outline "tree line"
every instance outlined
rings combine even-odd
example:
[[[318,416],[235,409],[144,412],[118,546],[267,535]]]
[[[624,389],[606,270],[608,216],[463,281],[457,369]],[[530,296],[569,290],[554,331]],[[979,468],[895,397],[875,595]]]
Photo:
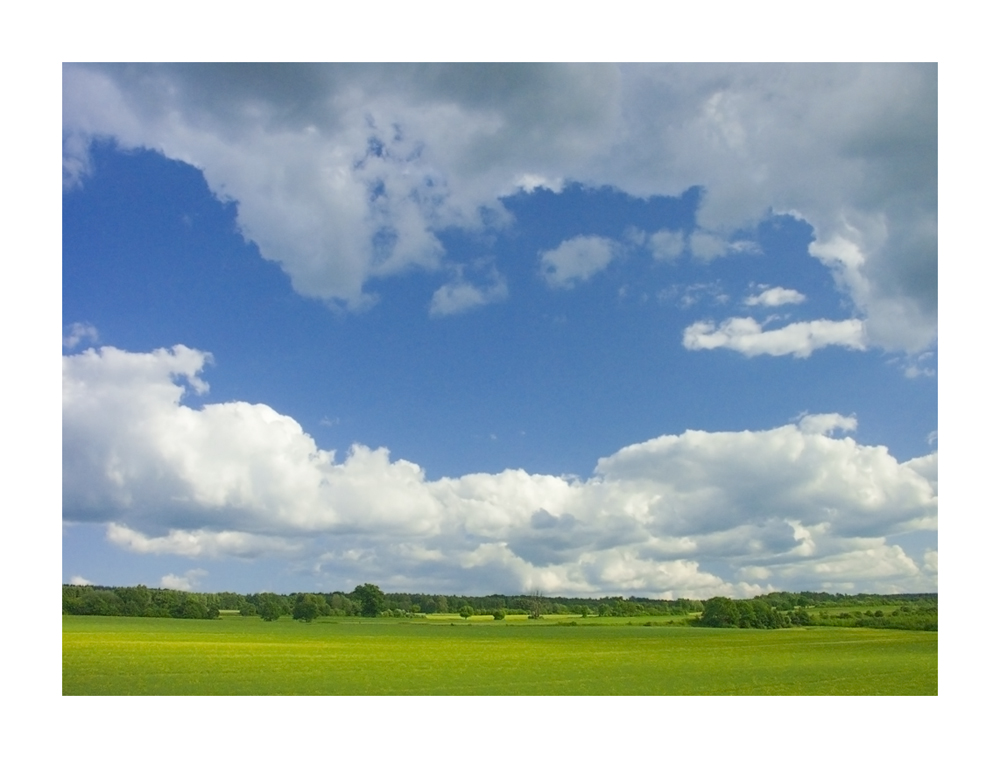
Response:
[[[700,618],[692,621],[693,625],[715,627],[761,628],[771,629],[795,626],[842,626],[937,631],[937,595],[933,593],[890,595],[832,595],[828,593],[788,593],[780,592],[761,596],[748,600],[736,600],[717,596],[706,601]],[[857,610],[835,612],[822,609],[833,607],[851,607]],[[886,606],[899,605],[887,613],[880,608],[872,610],[869,606]]]
[[[140,616],[188,618],[216,618],[220,611],[236,611],[243,615],[255,615],[267,620],[289,615],[307,620],[323,616],[401,616],[440,613],[458,613],[465,616],[482,615],[524,615],[536,617],[555,614],[574,614],[584,616],[639,616],[684,615],[700,612],[704,605],[698,600],[662,600],[622,596],[587,599],[543,596],[539,594],[474,596],[409,593],[385,593],[374,584],[363,584],[348,592],[276,594],[271,592],[243,594],[228,592],[204,593],[155,588],[63,585],[63,613],[74,615]]]
[[[226,611],[273,621],[285,615],[306,622],[325,616],[402,617],[440,613],[457,613],[463,617],[492,615],[496,620],[511,615],[524,615],[530,618],[566,614],[605,617],[674,616],[698,626],[776,629],[799,625],[859,626],[937,631],[937,593],[890,595],[774,592],[745,601],[718,596],[705,601],[684,599],[668,600],[617,596],[591,599],[548,597],[539,594],[470,596],[388,593],[368,582],[348,592],[278,594],[269,592],[244,594],[228,592],[204,593],[154,588],[63,585],[63,614],[76,615],[131,616],[213,619]],[[851,611],[829,612],[822,609],[836,607],[857,608]],[[899,606],[888,613],[871,606]]]
[[[270,592],[243,594],[229,592],[203,593],[146,587],[142,585],[134,587],[119,587],[63,585],[63,613],[69,615],[164,617],[202,619],[217,618],[222,611],[235,611],[245,616],[259,616],[267,622],[289,614],[297,619],[312,620],[319,616],[376,616],[387,609],[386,597],[376,585],[360,585],[351,593],[338,592],[326,594],[296,593],[285,595]]]

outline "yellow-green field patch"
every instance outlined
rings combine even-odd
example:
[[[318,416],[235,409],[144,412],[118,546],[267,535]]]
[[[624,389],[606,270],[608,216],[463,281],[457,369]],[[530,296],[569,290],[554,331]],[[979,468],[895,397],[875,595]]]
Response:
[[[937,694],[937,633],[874,629],[802,628],[775,630],[710,629],[632,624],[607,624],[581,619],[575,627],[544,619],[525,622],[409,619],[325,619],[308,625],[285,618],[269,623],[256,618],[225,617],[212,621],[165,619],[67,616],[63,618],[63,695],[211,694],[215,695],[338,694],[342,695],[469,694],[693,695],[698,694]]]

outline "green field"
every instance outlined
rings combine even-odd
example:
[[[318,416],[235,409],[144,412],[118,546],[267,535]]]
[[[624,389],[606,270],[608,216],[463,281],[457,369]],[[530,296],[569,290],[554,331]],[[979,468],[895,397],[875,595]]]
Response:
[[[387,619],[327,618],[308,624],[285,618],[268,624],[255,617],[226,616],[214,621],[86,616],[63,616],[63,695],[638,695],[937,695],[937,633],[820,627],[773,630],[715,629],[645,624],[648,619],[562,619],[530,620],[513,617],[498,622],[483,618],[466,622],[459,618]]]

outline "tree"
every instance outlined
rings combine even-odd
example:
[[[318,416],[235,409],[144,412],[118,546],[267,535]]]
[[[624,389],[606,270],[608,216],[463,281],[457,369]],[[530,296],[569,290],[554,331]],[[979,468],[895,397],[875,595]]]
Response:
[[[360,605],[360,615],[370,617],[376,617],[386,606],[386,599],[384,594],[379,587],[373,584],[368,583],[357,586],[350,596]]]
[[[530,595],[529,603],[529,619],[540,619],[542,615],[542,597],[541,592],[537,590]]]
[[[122,602],[122,615],[131,616],[144,616],[151,603],[151,594],[148,589],[143,585],[139,585],[135,587],[130,587],[118,588],[114,590],[115,594],[119,597]]]
[[[351,616],[358,615],[359,609],[358,604],[348,596],[338,592],[329,596],[328,605],[331,609],[332,615],[339,616]]]
[[[503,620],[506,615],[505,609],[497,609],[492,612],[492,614],[495,620]]]
[[[294,605],[292,615],[294,619],[309,622],[313,621],[321,613],[320,598],[308,593],[304,593],[299,595]]]
[[[464,605],[459,609],[459,614],[462,618],[466,619],[473,615],[474,615],[474,609],[469,605]]]
[[[795,625],[803,626],[812,624],[809,612],[804,608],[800,607],[793,610],[789,615],[790,622]]]
[[[699,624],[704,626],[719,627],[733,627],[738,626],[741,618],[740,609],[732,599],[724,597],[714,597],[704,602],[704,609]]]
[[[88,589],[81,596],[75,612],[84,615],[93,615],[116,616],[121,615],[123,610],[123,604],[121,600],[113,591],[101,589],[92,590]]]
[[[259,606],[259,614],[261,619],[265,621],[275,621],[281,616],[281,606],[276,602],[269,599],[263,599]]]
[[[206,604],[200,597],[193,595],[185,595],[180,604],[174,608],[172,615],[177,618],[196,619],[204,619],[209,618],[209,610]]]

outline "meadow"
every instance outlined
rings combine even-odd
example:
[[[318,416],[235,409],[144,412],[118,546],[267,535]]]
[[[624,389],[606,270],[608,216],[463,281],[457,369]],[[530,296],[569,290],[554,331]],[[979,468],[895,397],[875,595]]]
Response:
[[[543,619],[475,617],[468,620],[445,613],[414,619],[326,617],[307,624],[284,617],[275,622],[226,614],[215,620],[82,616],[63,616],[63,695],[937,695],[937,633],[879,629],[804,627],[772,630],[695,628],[659,620],[552,617]]]

